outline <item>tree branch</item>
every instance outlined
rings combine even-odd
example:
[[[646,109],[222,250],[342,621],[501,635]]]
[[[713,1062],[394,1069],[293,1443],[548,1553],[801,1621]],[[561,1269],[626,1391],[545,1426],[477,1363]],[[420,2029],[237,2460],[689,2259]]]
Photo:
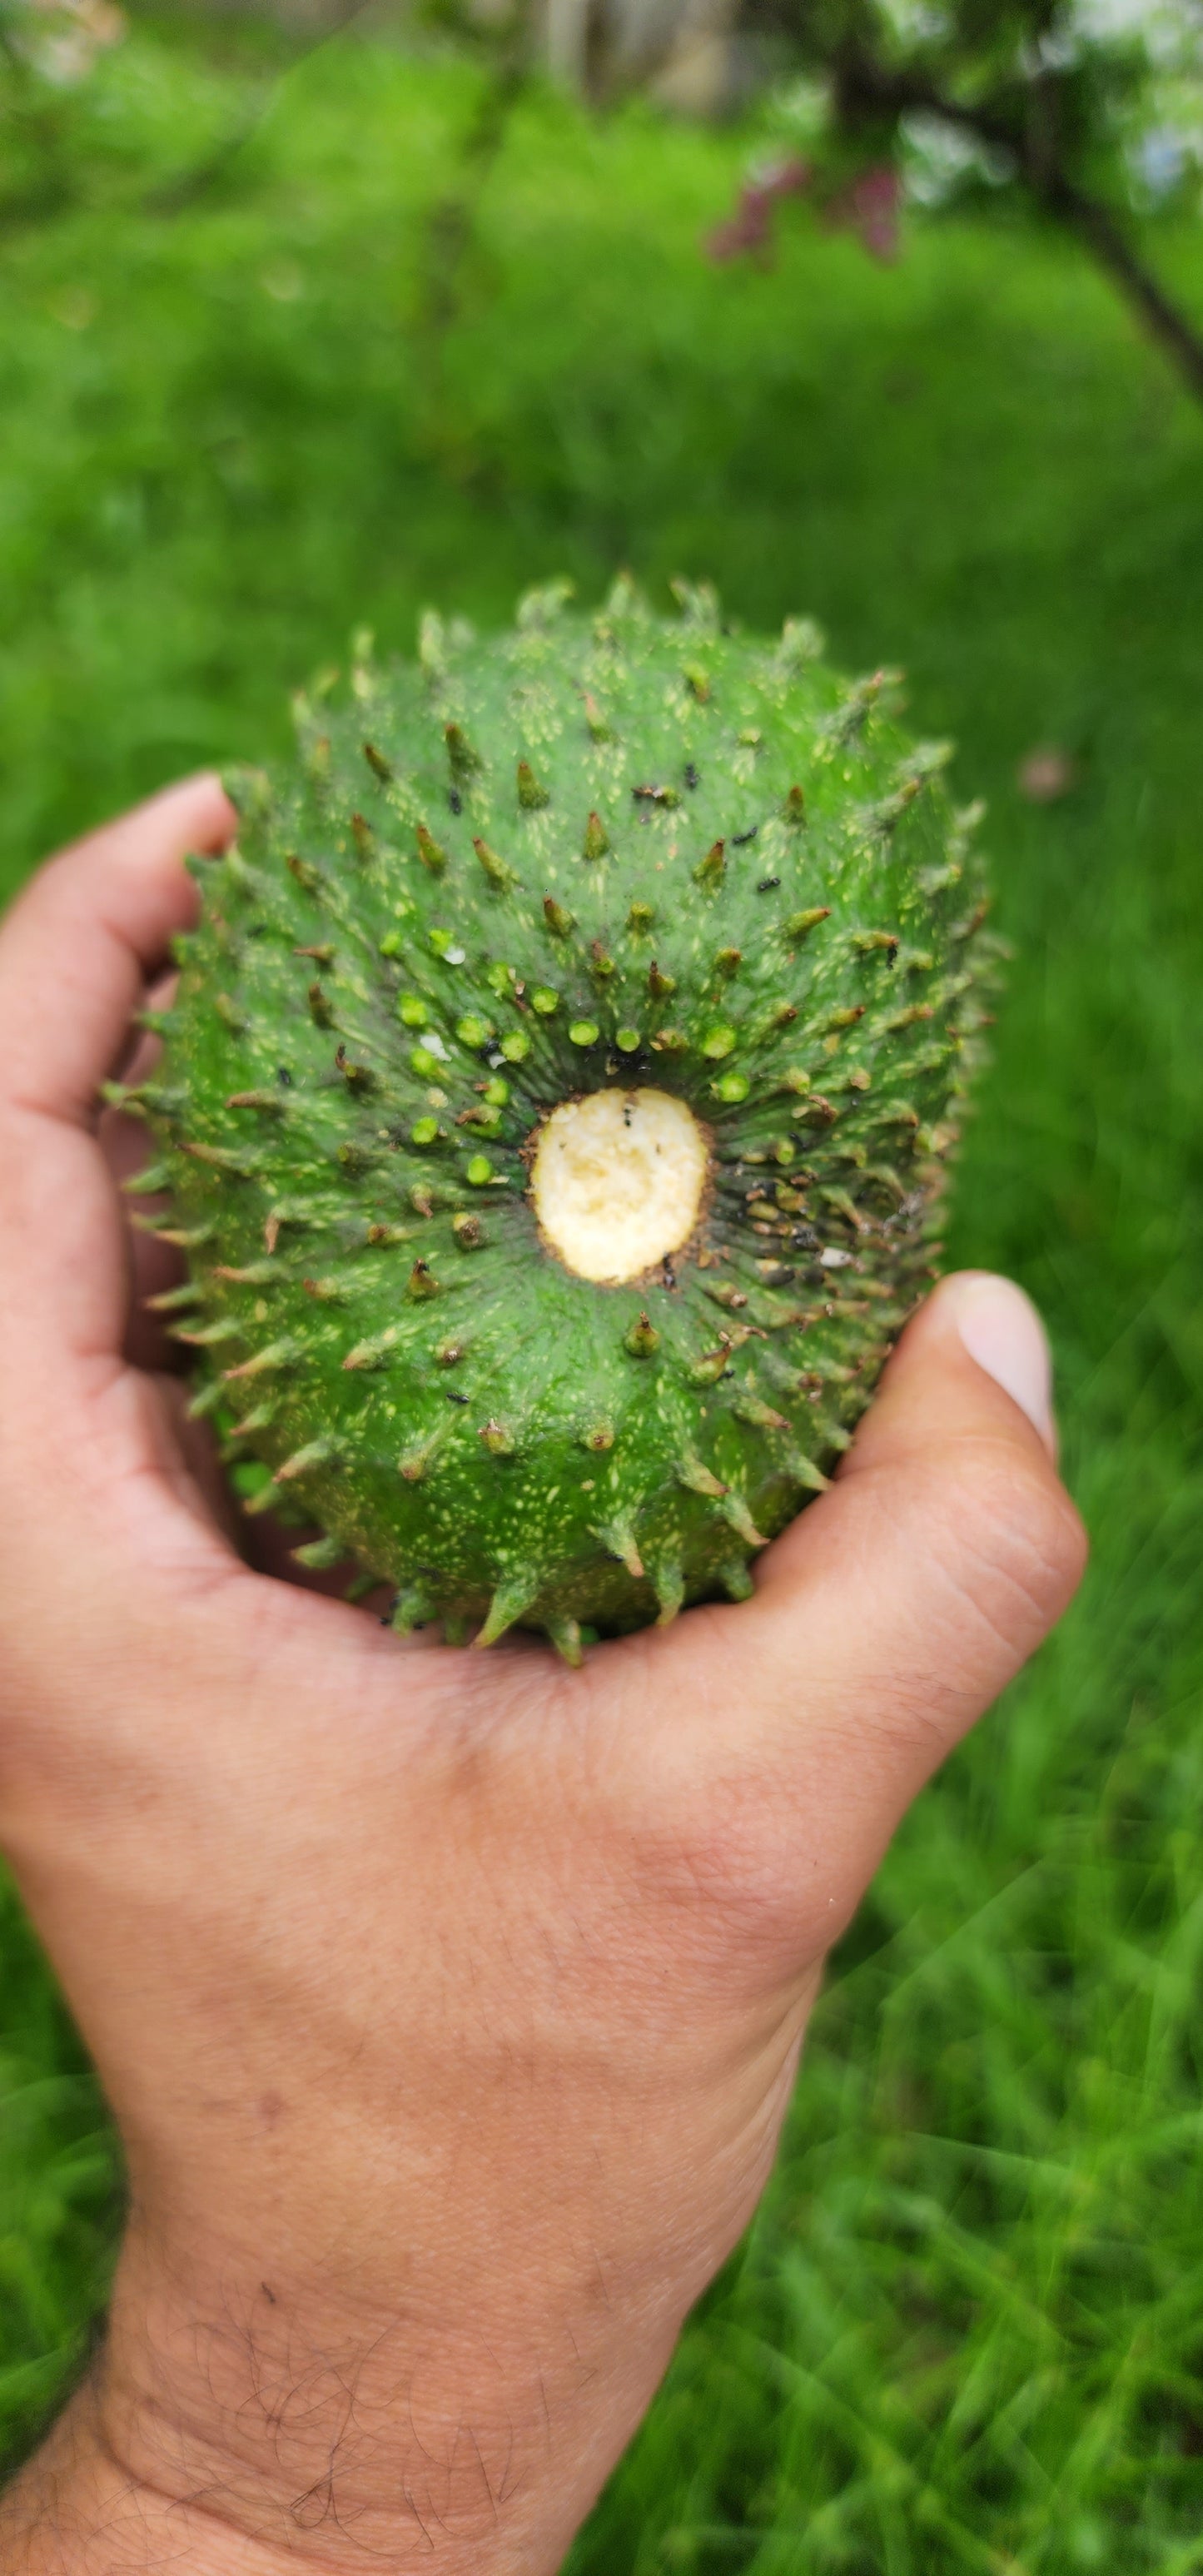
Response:
[[[1099,264],[1107,270],[1174,363],[1194,396],[1203,402],[1203,338],[1173,304],[1152,272],[1146,268],[1110,210],[1075,187],[1063,174],[1056,173],[1045,200],[1091,249]]]
[[[1193,396],[1203,402],[1203,335],[1172,302],[1111,208],[1079,187],[1063,164],[1046,120],[1037,131],[988,102],[971,107],[947,96],[928,78],[906,70],[887,70],[857,46],[842,54],[836,73],[837,108],[851,126],[875,116],[896,120],[907,113],[922,112],[936,117],[988,147],[1008,155],[1039,206],[1077,235],[1119,288],[1176,367]]]

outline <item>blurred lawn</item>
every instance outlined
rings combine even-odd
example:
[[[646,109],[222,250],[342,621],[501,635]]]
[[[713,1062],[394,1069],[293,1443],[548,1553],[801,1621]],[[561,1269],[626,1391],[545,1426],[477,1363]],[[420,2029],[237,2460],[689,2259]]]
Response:
[[[47,844],[189,765],[280,741],[286,689],[365,620],[403,649],[425,599],[500,621],[520,584],[566,569],[590,598],[620,559],[650,578],[709,573],[751,624],[814,610],[845,665],[907,664],[917,725],[959,737],[961,789],[990,796],[1001,921],[1019,952],[960,1186],[953,1255],[1017,1274],[1044,1306],[1057,1344],[1068,1470],[1095,1538],[1088,1589],[1056,1641],[919,1804],[833,1968],[776,2184],[747,2249],[692,2323],[665,2392],[572,2559],[574,2576],[754,2570],[756,2576],[1060,2576],[1060,2570],[1203,2570],[1203,2229],[1200,1525],[1203,1520],[1203,907],[1199,896],[1203,746],[1203,425],[1073,251],[1017,229],[927,228],[895,272],[796,223],[773,274],[708,269],[696,241],[727,204],[743,146],[631,115],[598,132],[548,100],[523,108],[488,184],[460,314],[442,351],[422,321],[421,226],[476,95],[471,72],[341,41],[292,74],[207,193],[172,184],[253,107],[260,74],[136,39],[105,67],[87,128],[103,207],[0,232],[0,747],[9,887]],[[14,1908],[0,1915],[0,2433],[19,2449],[95,2308],[114,2225],[113,2165],[91,2083]],[[1075,792],[1043,810],[1018,798],[1016,760],[1045,740],[1074,755]],[[1203,245],[1164,243],[1183,290],[1203,305]]]

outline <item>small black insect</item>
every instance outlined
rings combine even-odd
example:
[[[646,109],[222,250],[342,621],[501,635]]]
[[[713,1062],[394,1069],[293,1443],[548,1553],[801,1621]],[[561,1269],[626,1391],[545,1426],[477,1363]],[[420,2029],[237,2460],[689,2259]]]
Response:
[[[758,834],[759,824],[755,824],[742,834],[732,836],[732,847],[738,847],[745,846],[754,841]]]
[[[448,790],[448,799],[449,807],[453,815],[459,816],[462,812],[462,799],[457,788],[453,787]]]
[[[282,1087],[293,1087],[293,1076],[290,1070],[285,1066],[281,1065],[277,1069],[276,1079]]]
[[[779,888],[781,881],[780,876],[770,875],[758,882],[757,891],[762,893]]]
[[[447,1400],[461,1406],[467,1406],[471,1400],[468,1396],[452,1388],[447,1388],[443,1390]]]
[[[663,1261],[662,1268],[662,1278],[664,1287],[668,1290],[674,1290],[677,1284],[676,1275],[669,1258],[666,1256]]]
[[[685,767],[683,774],[685,787],[690,790],[696,790],[700,784],[700,774],[694,762],[689,762]]]
[[[269,926],[266,922],[259,922],[248,925],[246,934],[248,938],[259,938],[267,934]]]

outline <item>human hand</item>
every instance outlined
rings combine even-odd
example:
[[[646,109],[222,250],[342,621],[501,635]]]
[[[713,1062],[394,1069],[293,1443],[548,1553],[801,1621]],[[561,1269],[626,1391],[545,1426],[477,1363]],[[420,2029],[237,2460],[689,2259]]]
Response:
[[[79,2397],[0,2515],[0,2570],[318,2570],[552,2571],[655,2389],[686,2311],[739,2236],[766,2180],[821,1966],[915,1791],[1036,1645],[1078,1582],[1084,1541],[1052,1466],[1046,1349],[1031,1308],[1009,1284],[970,1274],[944,1282],[910,1326],[835,1486],[759,1559],[755,1598],[597,1648],[574,1674],[531,1639],[479,1654],[403,1643],[359,1610],[253,1569],[226,1530],[213,1478],[183,1444],[172,1382],[125,1358],[136,1272],[92,1104],[195,898],[181,855],[220,846],[233,820],[215,781],[182,786],[64,855],[33,882],[0,937],[0,1833],[103,2077],[127,2147],[132,2201],[106,2345]]]

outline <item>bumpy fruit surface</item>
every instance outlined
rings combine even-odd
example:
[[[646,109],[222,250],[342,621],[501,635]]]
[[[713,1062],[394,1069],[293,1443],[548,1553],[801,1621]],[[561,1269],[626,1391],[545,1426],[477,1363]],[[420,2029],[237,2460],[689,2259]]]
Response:
[[[941,779],[947,746],[909,743],[890,714],[894,673],[844,683],[821,665],[815,629],[796,620],[772,643],[726,632],[709,593],[680,585],[681,617],[658,619],[625,580],[592,619],[567,614],[557,588],[527,598],[510,633],[486,642],[426,618],[417,666],[378,667],[359,638],[346,689],[331,681],[299,703],[296,765],[231,781],[242,828],[225,860],[198,866],[204,917],[187,939],[161,1066],[136,1099],[162,1146],[141,1186],[170,1192],[171,1210],[148,1220],[186,1250],[192,1279],[176,1327],[203,1370],[194,1410],[225,1410],[237,1445],[271,1472],[256,1500],[293,1497],[323,1533],[301,1552],[311,1564],[347,1558],[396,1589],[394,1619],[489,1643],[515,1623],[544,1630],[574,1659],[582,1621],[605,1633],[671,1617],[686,1600],[749,1592],[748,1560],[824,1483],[931,1268],[934,1217],[979,1002],[984,907],[967,850],[974,814],[954,812]]]

